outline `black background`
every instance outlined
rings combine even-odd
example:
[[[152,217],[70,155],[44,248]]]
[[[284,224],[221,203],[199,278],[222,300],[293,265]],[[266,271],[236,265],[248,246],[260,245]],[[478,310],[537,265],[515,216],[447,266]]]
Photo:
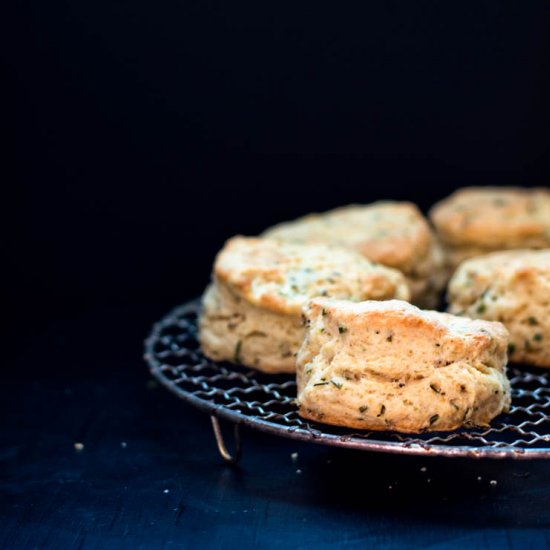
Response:
[[[218,547],[322,547],[506,546],[543,545],[550,525],[547,464],[429,460],[430,486],[420,471],[426,459],[372,456],[301,445],[248,433],[242,469],[226,469],[215,455],[207,418],[160,390],[150,390],[141,345],[150,325],[169,308],[199,294],[207,282],[214,254],[232,233],[253,234],[278,221],[343,204],[388,198],[414,200],[424,209],[462,185],[549,185],[550,169],[550,4],[546,1],[404,2],[266,2],[53,0],[13,2],[0,16],[4,81],[3,213],[5,294],[2,319],[6,341],[0,390],[2,449],[0,456],[1,547]],[[288,456],[299,449],[301,477]],[[84,442],[84,452],[74,453],[74,441]]]
[[[49,311],[75,311],[96,303],[177,302],[202,292],[213,256],[226,238],[234,233],[253,234],[276,221],[350,202],[387,198],[416,200],[424,209],[460,185],[547,185],[550,174],[550,7],[546,1],[518,2],[373,2],[356,5],[200,1],[168,2],[79,1],[19,2],[5,24],[3,55],[7,58],[9,153],[18,197],[7,205],[8,214],[17,214],[7,237],[17,256],[8,264],[21,300],[40,304]]]

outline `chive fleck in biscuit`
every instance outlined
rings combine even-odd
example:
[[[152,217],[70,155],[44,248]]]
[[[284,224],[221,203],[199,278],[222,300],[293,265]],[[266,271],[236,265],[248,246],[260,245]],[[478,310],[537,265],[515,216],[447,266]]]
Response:
[[[406,302],[395,300],[380,302],[369,301],[358,303],[320,298],[315,298],[304,307],[307,329],[306,337],[297,357],[297,373],[299,413],[302,417],[329,424],[373,430],[393,430],[407,433],[454,430],[462,426],[486,426],[496,416],[510,407],[510,388],[506,373],[508,332],[501,323],[473,320],[435,311],[424,311]]]
[[[451,312],[474,318],[478,318],[502,322],[510,332],[509,353],[512,361],[528,363],[542,367],[550,367],[550,250],[517,250],[489,254],[465,261],[460,265],[449,284],[448,293],[449,308]]]
[[[235,237],[228,241],[216,259],[213,272],[213,281],[203,297],[203,309],[199,324],[199,337],[203,353],[215,360],[225,360],[249,366],[265,372],[295,372],[295,356],[302,342],[305,331],[301,317],[301,307],[313,296],[326,296],[357,301],[367,299],[381,300],[395,298],[408,299],[409,291],[403,275],[399,271],[372,264],[358,252],[334,246],[287,243],[267,239]]]

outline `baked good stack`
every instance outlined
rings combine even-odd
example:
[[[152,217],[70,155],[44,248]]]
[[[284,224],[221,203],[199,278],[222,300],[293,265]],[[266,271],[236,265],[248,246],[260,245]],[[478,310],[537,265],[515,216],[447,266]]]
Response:
[[[310,420],[358,429],[399,431],[405,433],[454,430],[462,427],[485,426],[510,407],[510,384],[505,373],[508,359],[550,368],[550,191],[546,189],[494,188],[465,188],[434,206],[430,213],[434,230],[413,203],[386,201],[365,205],[353,205],[279,224],[266,230],[260,237],[234,237],[227,242],[215,260],[212,283],[205,291],[199,325],[199,338],[203,353],[213,360],[236,363],[268,373],[295,373],[297,380],[297,404],[300,416]],[[447,289],[448,312],[425,310],[415,306],[435,308],[452,271],[456,269]]]

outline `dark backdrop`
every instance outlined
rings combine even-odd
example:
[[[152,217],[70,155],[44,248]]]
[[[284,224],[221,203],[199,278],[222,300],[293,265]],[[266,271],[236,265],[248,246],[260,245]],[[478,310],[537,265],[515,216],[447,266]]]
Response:
[[[3,54],[7,76],[6,127],[8,131],[7,164],[13,174],[6,179],[15,196],[6,201],[7,301],[20,316],[72,316],[96,304],[156,303],[168,307],[200,293],[207,280],[212,257],[227,237],[236,233],[253,234],[276,221],[345,203],[387,198],[416,200],[424,209],[460,184],[549,184],[550,117],[550,5],[547,1],[403,2],[272,2],[93,0],[70,1],[19,1],[3,20]]]
[[[358,2],[171,0],[9,0],[0,6],[3,114],[0,125],[8,137],[2,151],[3,280],[0,319],[4,325],[0,385],[0,548],[182,548],[240,547],[363,548],[367,547],[534,548],[548,546],[550,472],[547,464],[363,455],[245,431],[242,468],[226,469],[217,457],[207,417],[153,384],[142,358],[143,340],[153,322],[174,305],[199,294],[207,282],[213,257],[226,238],[235,233],[253,234],[282,219],[351,202],[387,198],[416,200],[424,209],[462,184],[550,184],[550,1],[365,0]]]

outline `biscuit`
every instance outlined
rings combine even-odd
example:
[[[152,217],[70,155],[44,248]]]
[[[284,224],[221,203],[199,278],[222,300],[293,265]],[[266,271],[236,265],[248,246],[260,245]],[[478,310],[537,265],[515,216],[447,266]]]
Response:
[[[372,264],[359,253],[343,248],[324,245],[307,245],[255,238],[235,237],[228,241],[216,259],[213,272],[213,282],[203,296],[203,308],[199,323],[199,338],[203,352],[213,360],[225,360],[249,366],[265,372],[295,372],[295,356],[302,342],[305,331],[301,319],[301,308],[310,298],[322,295],[357,301],[368,299],[381,300],[395,298],[408,299],[409,291],[403,276],[399,271]]]
[[[310,214],[296,220],[279,224],[266,230],[263,236],[280,240],[308,243],[328,243],[357,250],[370,260],[399,270],[404,273],[410,286],[413,301],[421,305],[435,307],[440,293],[448,278],[442,269],[444,263],[442,249],[433,234],[426,220],[414,204],[406,202],[381,201],[367,205],[350,205],[319,214]]]
[[[493,253],[468,260],[460,265],[450,282],[448,290],[449,310],[456,314],[502,322],[510,332],[509,354],[512,361],[528,363],[542,367],[550,367],[550,250],[517,250]]]
[[[424,311],[406,302],[395,300],[381,302],[367,301],[362,303],[316,298],[304,306],[307,329],[306,337],[297,357],[297,374],[299,414],[304,418],[335,425],[373,430],[391,430],[409,433],[453,430],[463,426],[487,426],[494,417],[510,407],[510,388],[506,373],[508,332],[502,324],[468,319],[434,311]]]
[[[447,252],[448,261],[451,267],[456,267],[463,260],[493,251],[526,248],[540,249],[550,247],[550,190],[545,188],[470,187],[461,189],[432,207],[429,215]]]

